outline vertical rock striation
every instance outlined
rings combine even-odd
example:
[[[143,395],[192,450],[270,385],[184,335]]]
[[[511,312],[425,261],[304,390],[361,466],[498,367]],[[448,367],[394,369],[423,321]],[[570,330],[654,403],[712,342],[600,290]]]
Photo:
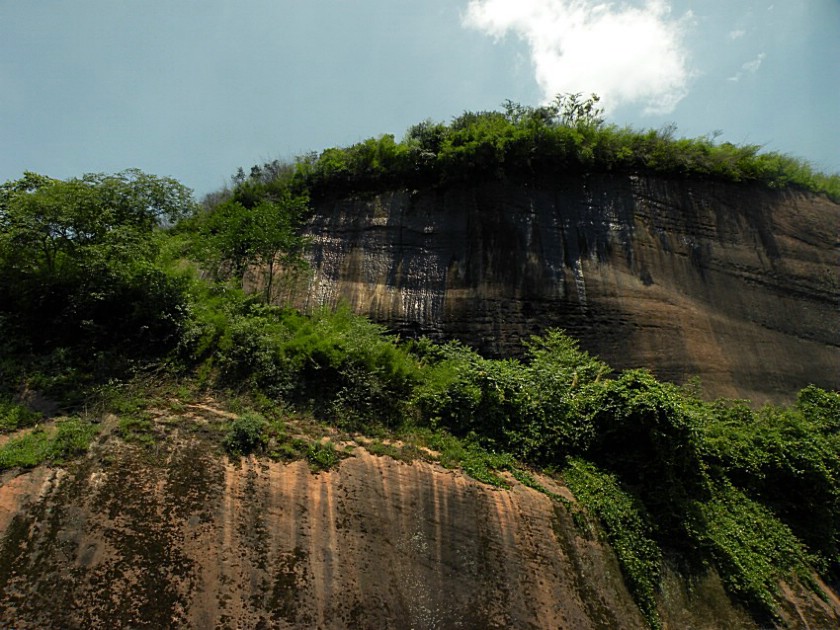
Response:
[[[840,205],[820,196],[796,191],[776,191],[757,186],[706,181],[603,174],[529,183],[493,182],[414,191],[396,190],[367,196],[321,201],[308,225],[310,271],[280,296],[308,309],[344,302],[403,335],[424,334],[439,338],[458,338],[492,356],[521,353],[523,340],[550,327],[561,327],[616,368],[649,367],[661,378],[680,382],[699,375],[706,395],[745,397],[757,402],[789,400],[798,389],[811,383],[828,388],[840,388],[840,238]]]

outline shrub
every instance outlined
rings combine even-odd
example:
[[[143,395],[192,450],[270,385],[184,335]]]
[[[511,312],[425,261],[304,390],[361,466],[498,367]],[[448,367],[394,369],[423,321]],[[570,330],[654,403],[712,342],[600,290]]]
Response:
[[[807,583],[810,579],[810,558],[801,543],[788,528],[767,509],[728,484],[717,485],[711,500],[694,502],[688,511],[689,529],[697,542],[708,550],[715,562],[728,591],[752,607],[758,614],[774,617],[777,612],[778,582],[794,574]]]
[[[547,106],[530,107],[507,101],[501,111],[464,112],[448,125],[427,120],[411,127],[399,144],[390,135],[369,139],[347,148],[330,148],[318,155],[299,159],[293,180],[316,196],[356,194],[388,186],[410,188],[492,178],[550,176],[566,172],[593,172],[646,173],[692,177],[710,177],[733,182],[756,182],[771,188],[797,187],[824,194],[840,202],[840,176],[819,173],[803,160],[776,153],[761,153],[758,145],[737,146],[730,143],[715,143],[715,136],[676,138],[674,125],[654,130],[637,130],[604,124],[596,95],[583,99],[580,94],[565,94]]]
[[[309,445],[306,454],[306,458],[313,472],[318,472],[331,470],[337,466],[343,458],[343,455],[336,450],[332,442],[327,441],[323,442],[318,441]]]
[[[802,539],[820,557],[823,570],[832,567],[836,573],[840,568],[840,446],[837,430],[837,412],[840,395],[810,387],[802,391],[795,406],[787,409],[767,407],[756,412],[743,403],[720,401],[713,406],[713,415],[703,426],[704,456],[716,473],[768,507]]]
[[[224,439],[224,447],[231,456],[240,456],[263,451],[268,443],[267,431],[269,426],[267,420],[259,414],[252,412],[247,412],[235,419],[232,423]]]
[[[14,431],[20,428],[24,428],[32,425],[42,417],[42,414],[31,410],[26,406],[14,403],[7,399],[0,398],[0,433],[4,433]]]
[[[99,431],[99,427],[93,423],[77,418],[69,418],[57,424],[56,433],[50,443],[48,456],[51,462],[61,463],[83,455],[87,452],[92,440]]]
[[[676,533],[681,527],[683,505],[690,499],[706,496],[709,479],[702,455],[700,426],[695,416],[687,409],[684,396],[677,386],[658,382],[648,371],[630,370],[605,384],[600,404],[594,416],[595,438],[587,456],[599,465],[619,475],[623,482],[634,489],[649,510],[656,515],[658,528]]]

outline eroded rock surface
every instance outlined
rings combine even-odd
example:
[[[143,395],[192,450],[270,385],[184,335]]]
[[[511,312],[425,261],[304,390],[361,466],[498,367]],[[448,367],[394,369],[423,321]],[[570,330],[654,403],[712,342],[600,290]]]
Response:
[[[794,191],[774,191],[755,186],[689,180],[610,175],[597,175],[530,184],[495,182],[418,191],[393,191],[371,196],[321,202],[309,226],[311,271],[277,296],[307,308],[343,302],[402,333],[461,339],[491,355],[518,354],[522,340],[549,327],[563,328],[616,368],[649,367],[661,378],[681,382],[698,375],[708,396],[746,397],[756,401],[787,401],[806,384],[840,388],[840,206],[824,197]]]
[[[188,442],[164,463],[149,463],[129,446],[119,450],[101,467],[86,463],[70,474],[44,468],[7,480],[0,489],[6,516],[0,571],[0,626],[22,628],[113,628],[118,627],[271,628],[641,628],[645,625],[623,583],[613,554],[599,543],[577,535],[568,514],[542,494],[521,486],[508,491],[498,491],[429,463],[406,464],[360,451],[334,471],[313,475],[304,462],[284,464],[248,459],[238,464],[211,457]]]
[[[179,422],[165,418],[165,441],[141,447],[104,434],[87,458],[65,468],[40,467],[26,473],[7,471],[0,480],[0,627],[27,628],[397,628],[501,628],[606,629],[647,627],[626,587],[613,552],[588,525],[574,524],[569,490],[547,477],[540,481],[565,500],[553,499],[510,478],[510,489],[496,489],[430,462],[407,463],[372,455],[359,446],[334,470],[314,474],[303,461],[285,464],[254,457],[231,461],[203,436],[210,430],[195,417]],[[665,628],[755,628],[748,615],[728,599],[715,573],[687,577],[666,566],[659,609]],[[840,602],[828,588],[828,602],[798,586],[785,587],[783,619],[787,628],[836,627],[840,622]]]

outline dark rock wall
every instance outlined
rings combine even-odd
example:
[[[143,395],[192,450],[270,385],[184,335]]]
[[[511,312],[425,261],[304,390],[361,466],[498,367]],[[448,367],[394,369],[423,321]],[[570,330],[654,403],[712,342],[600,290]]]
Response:
[[[494,182],[418,191],[391,191],[372,196],[320,202],[308,227],[310,271],[282,289],[278,298],[308,308],[345,302],[401,334],[461,339],[491,356],[521,353],[523,340],[552,326],[564,329],[616,368],[649,367],[658,377],[679,382],[699,375],[706,395],[752,398],[755,402],[790,400],[796,391],[810,382],[826,388],[840,388],[840,236],[840,206],[826,198],[800,192],[768,190],[762,187],[692,180],[610,175],[594,175],[531,184]]]

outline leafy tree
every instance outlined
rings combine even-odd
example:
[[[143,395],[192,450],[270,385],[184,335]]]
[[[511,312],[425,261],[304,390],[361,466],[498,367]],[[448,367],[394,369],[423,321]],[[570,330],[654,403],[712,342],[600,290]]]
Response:
[[[599,95],[593,94],[584,99],[581,93],[568,93],[566,94],[558,94],[547,109],[553,114],[554,121],[562,125],[572,127],[592,127],[597,128],[603,125],[604,120],[603,116],[604,110],[596,105],[600,100]]]
[[[306,196],[293,194],[286,186],[273,192],[270,198],[251,199],[252,207],[238,199],[236,190],[233,197],[197,218],[196,253],[201,260],[209,266],[215,276],[220,279],[234,277],[242,280],[249,267],[258,266],[263,276],[264,300],[270,301],[277,264],[288,264],[297,262],[302,241],[295,230],[307,207],[308,200]]]
[[[18,350],[51,351],[57,348],[85,347],[89,353],[120,339],[148,348],[161,344],[174,333],[185,309],[178,281],[166,275],[156,263],[160,240],[157,229],[193,212],[191,191],[174,180],[149,175],[135,169],[113,175],[93,174],[64,181],[26,172],[23,178],[0,185],[0,325],[7,344],[14,344]]]

